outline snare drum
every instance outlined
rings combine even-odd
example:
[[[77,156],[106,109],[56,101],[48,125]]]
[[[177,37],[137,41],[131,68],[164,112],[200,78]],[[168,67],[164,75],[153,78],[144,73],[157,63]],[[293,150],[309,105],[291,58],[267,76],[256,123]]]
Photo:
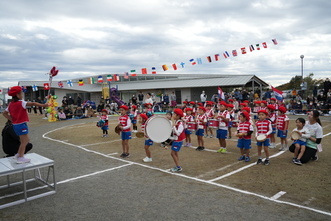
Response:
[[[213,128],[214,128],[218,129],[219,127],[219,121],[216,119],[211,119],[210,118],[208,127]]]
[[[256,138],[256,139],[258,142],[262,142],[266,140],[267,138],[268,137],[264,134],[260,134],[262,135],[258,135]]]
[[[197,129],[197,123],[195,122],[187,122],[187,130],[190,131],[196,131]]]
[[[291,135],[290,135],[293,140],[297,140],[301,138],[301,136],[299,132],[297,131],[292,131]]]
[[[171,136],[172,130],[172,122],[167,119],[167,118],[159,116],[153,116],[146,121],[145,128],[145,136],[157,143],[160,143],[165,141]]]

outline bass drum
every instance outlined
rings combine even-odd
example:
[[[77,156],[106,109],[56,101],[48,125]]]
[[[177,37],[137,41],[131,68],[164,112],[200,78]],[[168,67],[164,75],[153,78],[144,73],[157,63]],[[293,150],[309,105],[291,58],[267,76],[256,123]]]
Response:
[[[172,130],[172,122],[167,119],[167,118],[160,116],[153,116],[146,121],[145,128],[145,134],[148,138],[157,143],[161,143],[167,140],[171,136]]]

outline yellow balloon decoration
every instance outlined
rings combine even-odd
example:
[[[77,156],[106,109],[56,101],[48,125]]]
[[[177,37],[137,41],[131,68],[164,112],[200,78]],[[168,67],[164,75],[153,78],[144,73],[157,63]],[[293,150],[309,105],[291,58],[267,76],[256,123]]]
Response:
[[[48,103],[51,105],[46,109],[49,114],[48,115],[48,120],[49,122],[53,122],[57,121],[57,111],[55,107],[59,106],[58,105],[58,103],[56,101],[57,96],[51,96],[50,94],[48,101]]]

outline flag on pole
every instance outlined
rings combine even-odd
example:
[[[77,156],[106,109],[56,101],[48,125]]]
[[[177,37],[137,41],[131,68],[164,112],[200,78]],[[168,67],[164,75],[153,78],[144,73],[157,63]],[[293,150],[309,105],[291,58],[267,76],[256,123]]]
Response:
[[[242,54],[246,54],[246,48],[244,46],[242,49],[241,47]]]
[[[202,64],[202,59],[201,58],[197,58],[197,62],[198,64]]]
[[[32,87],[33,92],[34,91],[38,91],[38,87],[34,84]]]
[[[114,81],[119,81],[120,79],[118,74],[115,74],[114,77]]]
[[[225,100],[225,96],[223,91],[222,91],[221,87],[218,87],[218,91],[219,97],[223,100]]]
[[[282,101],[283,101],[283,92],[277,89],[272,86],[271,87],[274,93],[277,100]]]
[[[136,70],[130,70],[130,75],[133,76],[137,76]]]
[[[258,44],[256,44],[256,49],[259,50],[260,50],[260,45]]]
[[[67,83],[68,87],[73,87],[73,84],[71,80],[68,80]]]
[[[156,68],[154,67],[152,67],[152,74],[156,74],[157,72],[156,73]]]
[[[107,75],[107,80],[108,82],[112,81],[112,75]]]
[[[147,68],[142,68],[142,74],[147,74]]]
[[[237,56],[237,51],[236,50],[232,50],[232,53],[234,57]]]
[[[215,60],[218,61],[219,59],[219,54],[215,54]]]
[[[251,46],[250,44],[249,48],[251,53],[253,50],[255,50],[252,44]]]
[[[209,56],[207,56],[207,60],[208,62],[212,62],[211,57]]]
[[[162,65],[163,70],[165,71],[169,70],[168,69],[167,65]]]
[[[274,44],[275,45],[279,44],[278,43],[276,39],[272,39],[272,40]]]
[[[177,70],[177,66],[174,62],[174,64],[172,64],[173,69],[176,70]]]
[[[193,58],[189,60],[191,64],[192,65],[196,65],[196,63],[194,59]]]
[[[102,76],[98,76],[98,83],[103,83],[103,77]]]
[[[62,81],[59,81],[58,84],[59,88],[63,88],[63,86],[64,86]]]
[[[49,84],[50,83],[44,83],[44,90],[49,90],[50,89]]]
[[[262,44],[264,48],[267,48],[267,44],[268,43],[264,42]]]
[[[89,80],[89,84],[94,84],[95,82],[94,78],[92,77],[90,77]]]
[[[84,83],[83,79],[80,79],[78,83],[79,86],[83,86],[84,84]]]
[[[124,79],[129,79],[129,75],[128,72],[124,72]]]

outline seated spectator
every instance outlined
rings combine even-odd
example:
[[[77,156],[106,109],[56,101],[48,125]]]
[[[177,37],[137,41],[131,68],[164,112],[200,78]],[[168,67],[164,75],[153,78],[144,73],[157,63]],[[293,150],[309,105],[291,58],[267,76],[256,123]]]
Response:
[[[74,113],[74,118],[76,119],[80,119],[85,118],[84,111],[83,112],[82,107],[77,107]]]
[[[61,120],[66,120],[66,116],[65,113],[64,113],[62,108],[59,108],[58,111],[58,119]]]
[[[73,115],[73,114],[69,108],[70,107],[65,107],[64,111],[63,111],[66,116],[66,119],[72,119]]]
[[[85,108],[85,112],[84,116],[88,118],[93,117],[94,112],[93,111],[92,107],[89,106]]]

